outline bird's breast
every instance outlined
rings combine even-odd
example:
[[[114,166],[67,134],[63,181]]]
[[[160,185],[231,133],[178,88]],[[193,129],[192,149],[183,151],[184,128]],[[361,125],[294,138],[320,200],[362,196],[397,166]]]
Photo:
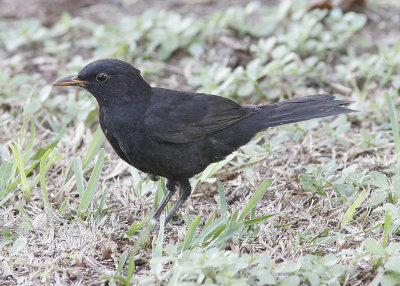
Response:
[[[118,155],[124,160],[130,164],[136,166],[135,162],[137,161],[137,154],[134,154],[138,143],[139,145],[142,140],[143,134],[139,116],[135,116],[134,110],[130,109],[129,112],[123,108],[115,108],[99,107],[99,117],[100,125],[106,138]]]

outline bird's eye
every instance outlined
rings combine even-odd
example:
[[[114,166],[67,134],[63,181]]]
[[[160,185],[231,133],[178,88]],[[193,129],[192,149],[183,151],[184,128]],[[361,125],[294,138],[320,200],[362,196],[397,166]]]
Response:
[[[96,80],[97,82],[102,83],[106,82],[108,80],[109,76],[107,74],[103,73],[99,73],[98,75],[97,73]]]

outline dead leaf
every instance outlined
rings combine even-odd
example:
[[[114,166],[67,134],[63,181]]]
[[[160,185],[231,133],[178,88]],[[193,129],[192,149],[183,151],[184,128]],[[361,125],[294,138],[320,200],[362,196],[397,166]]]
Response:
[[[351,10],[357,7],[364,6],[366,2],[365,0],[313,0],[312,2],[311,0],[308,8],[309,10],[317,8],[322,9],[330,9],[335,8],[337,7],[342,9],[343,10]]]

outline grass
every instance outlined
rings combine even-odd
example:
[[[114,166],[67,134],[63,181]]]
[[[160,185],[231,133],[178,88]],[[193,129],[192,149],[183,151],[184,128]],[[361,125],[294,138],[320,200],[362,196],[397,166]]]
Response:
[[[197,12],[190,16],[166,10],[149,9],[136,16],[129,15],[130,3],[124,1],[119,11],[108,23],[99,23],[94,19],[65,14],[53,25],[45,26],[37,19],[1,19],[0,24],[0,117],[0,284],[33,285],[37,284],[184,285],[298,285],[302,284],[319,285],[396,285],[400,283],[399,199],[400,193],[400,148],[398,120],[400,97],[400,35],[391,16],[399,14],[400,8],[395,0],[378,4],[370,2],[363,11],[307,10],[306,2],[298,0],[275,6],[267,6],[255,2],[210,13]],[[54,92],[49,84],[58,77],[76,72],[86,63],[97,57],[115,57],[129,61],[141,69],[144,76],[156,86],[213,93],[233,98],[241,103],[261,103],[316,93],[328,93],[353,102],[359,113],[283,126],[259,134],[248,144],[222,161],[211,165],[191,181],[194,192],[170,225],[151,234],[152,225],[146,223],[166,192],[164,179],[155,182],[120,160],[105,140],[97,121],[96,102],[87,92],[70,89]]]

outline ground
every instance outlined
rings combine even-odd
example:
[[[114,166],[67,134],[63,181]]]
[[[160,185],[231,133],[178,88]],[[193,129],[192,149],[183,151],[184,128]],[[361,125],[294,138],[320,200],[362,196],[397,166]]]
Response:
[[[400,146],[396,113],[400,102],[400,7],[396,1],[367,2],[364,7],[353,7],[344,13],[340,9],[312,10],[302,1],[212,1],[58,1],[35,0],[26,5],[21,1],[2,0],[0,23],[0,213],[0,284],[96,285],[121,283],[143,285],[198,285],[265,285],[270,284],[395,285],[400,283],[399,220]],[[352,106],[358,113],[285,126],[265,131],[224,161],[211,167],[190,182],[196,186],[191,196],[164,231],[141,236],[134,232],[136,225],[151,213],[165,191],[162,180],[154,182],[119,159],[98,129],[96,102],[86,92],[69,89],[51,89],[50,83],[61,76],[78,72],[87,62],[100,57],[116,57],[130,62],[141,69],[143,76],[155,86],[217,94],[233,98],[242,104],[266,103],[317,93],[330,93],[342,99],[355,101]]]

